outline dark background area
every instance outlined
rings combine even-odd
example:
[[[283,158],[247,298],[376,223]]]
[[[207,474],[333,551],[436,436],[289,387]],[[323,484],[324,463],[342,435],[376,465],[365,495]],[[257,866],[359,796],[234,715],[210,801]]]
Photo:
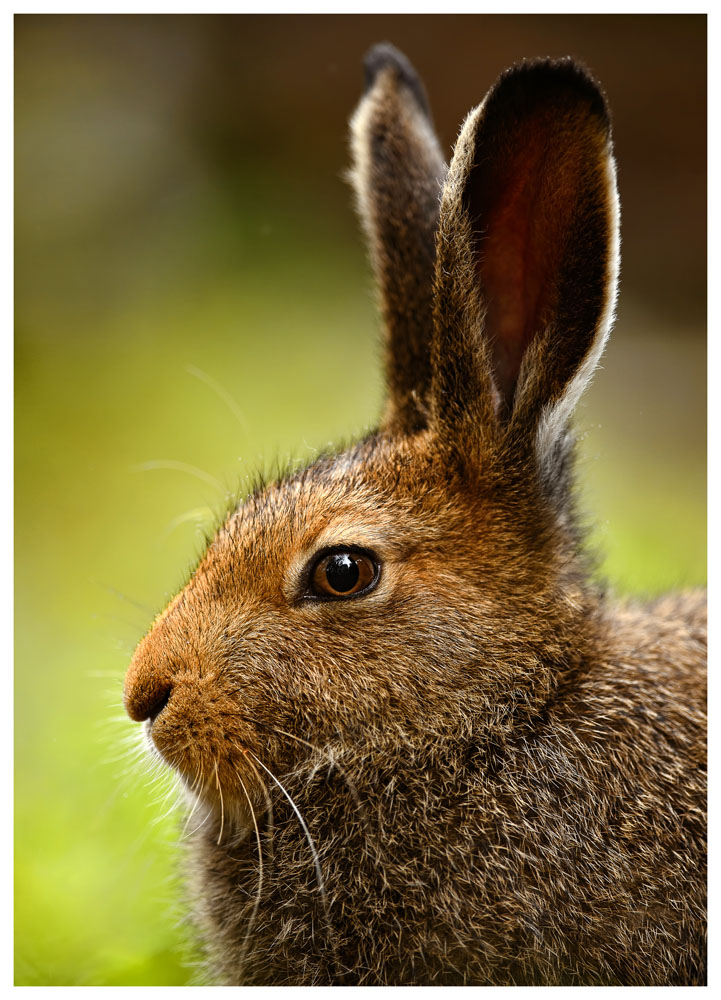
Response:
[[[705,312],[706,42],[704,17],[697,15],[540,16],[424,15],[355,16],[351,15],[243,16],[18,16],[18,197],[20,250],[49,249],[49,238],[90,251],[103,236],[115,245],[124,234],[137,240],[202,176],[206,182],[236,188],[239,214],[247,198],[247,174],[262,176],[284,188],[281,197],[317,198],[355,234],[348,198],[339,176],[346,165],[345,124],[362,86],[362,53],[379,38],[391,40],[409,55],[426,82],[440,138],[449,152],[463,118],[505,67],[522,57],[576,55],[604,85],[612,109],[623,207],[623,291],[642,298],[663,317],[703,323]],[[102,280],[96,296],[120,291],[109,282],[105,258],[95,256],[92,277]]]

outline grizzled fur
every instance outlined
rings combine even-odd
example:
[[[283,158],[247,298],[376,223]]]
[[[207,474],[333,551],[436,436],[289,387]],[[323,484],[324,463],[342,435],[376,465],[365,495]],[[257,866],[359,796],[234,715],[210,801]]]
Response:
[[[126,679],[125,706],[186,785],[193,833],[189,870],[196,917],[215,980],[230,984],[540,984],[679,985],[705,982],[705,600],[703,594],[669,597],[647,607],[612,603],[591,582],[571,497],[572,443],[567,420],[597,361],[612,321],[618,265],[618,215],[609,121],[602,93],[587,74],[569,61],[524,64],[507,72],[465,123],[446,174],[430,122],[425,94],[408,61],[388,45],[369,55],[367,90],[353,120],[353,181],[379,287],[387,343],[388,401],[380,429],[353,447],[258,490],[227,517],[190,580],[139,645]],[[346,548],[372,553],[381,573],[375,586],[351,599],[314,600],[308,582],[321,553]]]

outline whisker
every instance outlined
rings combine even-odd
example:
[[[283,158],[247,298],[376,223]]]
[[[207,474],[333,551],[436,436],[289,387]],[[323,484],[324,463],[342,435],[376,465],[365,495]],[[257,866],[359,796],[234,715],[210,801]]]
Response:
[[[267,819],[266,824],[269,835],[269,844],[271,859],[272,861],[275,852],[274,841],[275,829],[272,799],[267,787],[260,773],[253,762],[247,754],[244,748],[240,747],[241,752],[245,754],[245,758],[253,771],[263,792],[265,798]]]
[[[156,615],[157,610],[133,598],[109,584],[95,579],[92,582],[99,588],[123,603],[128,604],[152,618]]]
[[[217,844],[220,845],[222,838],[224,826],[224,804],[222,790],[219,780],[217,759],[214,764],[216,785],[217,786],[220,799],[221,813],[221,822],[220,829],[217,841]]]
[[[190,789],[190,793],[195,799],[192,807],[185,821],[181,835],[181,839],[185,838],[190,821],[195,813],[199,803],[199,792],[195,790],[200,788],[202,776],[202,769],[201,764],[199,761],[197,772]]]
[[[214,515],[212,509],[207,506],[203,506],[190,509],[174,518],[170,521],[161,536],[161,541],[165,542],[170,536],[176,528],[185,523],[195,521],[198,528],[209,525],[214,521]]]
[[[236,769],[236,775],[247,800],[253,822],[258,850],[259,873],[258,878],[258,887],[254,904],[249,920],[247,929],[241,951],[240,963],[242,968],[245,961],[251,933],[261,902],[264,877],[262,847],[259,830],[255,813],[251,799],[241,776]]]
[[[210,809],[206,809],[205,815],[201,822],[187,835],[187,838],[190,839],[203,828],[212,816],[212,812]]]
[[[330,944],[338,974],[342,976],[338,950],[337,939],[331,921],[327,894],[322,874],[318,853],[308,828],[296,804],[284,786],[257,756],[256,754],[249,750],[248,754],[253,757],[256,762],[270,777],[287,799],[297,818],[305,836],[312,854],[318,887],[329,937]]]
[[[244,415],[236,401],[229,391],[223,387],[220,383],[207,373],[200,369],[192,365],[188,365],[185,370],[211,388],[228,407],[231,411],[246,434],[248,433],[248,426]]]
[[[335,768],[343,778],[358,810],[362,817],[367,822],[366,812],[355,784],[346,771],[339,763],[335,757],[330,747],[321,747],[292,733],[255,719],[249,718],[249,721],[262,727],[267,728],[278,734],[283,735],[299,743],[328,758],[331,768]]]
[[[184,472],[201,480],[211,487],[219,493],[224,495],[226,492],[221,482],[210,474],[195,466],[181,461],[170,459],[165,460],[155,459],[131,467],[133,471],[140,471],[163,470]]]
[[[300,824],[311,851],[315,868],[317,881],[320,893],[325,903],[327,897],[318,855],[315,845],[308,828],[296,804],[288,792],[283,785],[252,751],[249,752],[259,766],[269,775],[272,780],[278,787],[286,798],[291,806]]]
[[[188,840],[201,830],[205,825],[213,814],[212,810],[207,807],[207,803],[202,803],[200,792],[204,783],[203,774],[203,761],[202,756],[198,762],[198,771],[193,781],[193,785],[191,789],[191,794],[195,796],[195,803],[192,808],[183,828],[181,839]],[[202,804],[205,805],[205,815],[199,824],[188,833],[188,827],[196,809]]]
[[[152,825],[157,826],[162,825],[169,816],[176,812],[179,795],[182,785],[180,780],[173,772],[173,784],[169,787],[162,800],[161,807],[164,807],[169,801],[169,804],[164,813],[157,816],[152,820]]]

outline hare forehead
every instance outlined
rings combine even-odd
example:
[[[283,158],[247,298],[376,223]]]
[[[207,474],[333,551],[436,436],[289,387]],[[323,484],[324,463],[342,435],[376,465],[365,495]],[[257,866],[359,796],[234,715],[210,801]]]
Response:
[[[386,496],[360,482],[354,482],[348,486],[330,483],[319,483],[283,486],[261,498],[255,498],[238,508],[227,521],[217,540],[223,550],[235,553],[236,559],[256,569],[260,564],[282,575],[286,566],[297,559],[312,556],[314,552],[331,547],[347,545],[394,551],[401,545],[404,537],[417,535],[422,529],[409,505],[400,498]]]
[[[394,455],[370,453],[360,457],[353,452],[338,455],[271,485],[247,498],[229,517],[218,535],[223,542],[229,542],[250,557],[284,555],[311,545],[315,536],[324,535],[324,544],[333,544],[333,528],[337,525],[340,543],[359,525],[366,529],[376,524],[380,533],[407,522],[409,528],[424,506],[424,497],[418,497],[418,477],[407,464],[401,475]]]

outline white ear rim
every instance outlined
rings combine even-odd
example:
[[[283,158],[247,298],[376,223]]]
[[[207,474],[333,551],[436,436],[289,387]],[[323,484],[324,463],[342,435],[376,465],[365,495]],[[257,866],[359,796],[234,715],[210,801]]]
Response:
[[[541,476],[550,471],[557,440],[565,431],[568,421],[582,394],[591,381],[599,362],[609,335],[615,321],[620,267],[620,207],[616,179],[616,165],[613,155],[609,152],[606,162],[606,173],[610,215],[609,224],[610,231],[607,264],[607,280],[606,301],[598,325],[596,335],[587,354],[575,375],[569,383],[563,396],[556,403],[548,404],[542,415],[537,429],[535,447],[539,471]]]
[[[387,82],[384,78],[386,70],[380,72],[369,91],[364,94],[349,121],[351,164],[345,175],[354,192],[356,209],[373,256],[376,223],[373,206],[373,162],[369,141],[372,120],[379,112]],[[434,170],[440,194],[445,176],[445,164],[438,138],[428,118],[412,99],[404,103],[404,112],[411,117],[412,130],[420,146],[426,150],[428,159],[436,161]]]
[[[350,183],[356,199],[356,209],[367,238],[373,238],[373,223],[371,213],[371,190],[372,162],[367,137],[369,130],[369,125],[378,97],[378,80],[371,90],[363,96],[349,122],[350,130],[351,165],[346,172],[346,178]]]

